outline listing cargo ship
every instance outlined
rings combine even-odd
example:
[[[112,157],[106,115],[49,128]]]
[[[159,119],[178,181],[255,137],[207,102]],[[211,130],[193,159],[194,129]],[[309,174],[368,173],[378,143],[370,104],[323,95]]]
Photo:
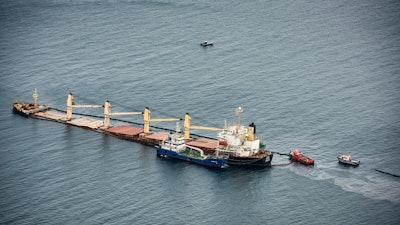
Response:
[[[38,96],[36,88],[33,95],[34,103],[22,101],[14,101],[12,104],[14,113],[28,117],[61,123],[107,134],[122,139],[136,142],[150,146],[157,146],[161,144],[173,130],[158,127],[150,126],[150,122],[169,122],[183,120],[180,118],[152,118],[150,109],[147,107],[142,112],[111,112],[111,104],[107,99],[104,104],[91,105],[83,104],[76,104],[72,93],[69,93],[67,98],[66,111],[38,104]],[[191,118],[189,113],[185,114],[185,130],[184,135],[186,144],[199,148],[208,154],[213,153],[218,145],[218,140],[209,138],[194,134],[190,136],[190,129],[217,130],[222,129],[190,125]],[[77,117],[76,115],[84,115],[77,113],[73,113],[74,108],[104,108],[104,117],[86,115]],[[115,117],[126,115],[142,115],[144,123],[137,123],[130,121],[116,119]],[[126,124],[113,126],[111,120],[116,120],[121,121]],[[133,126],[129,124],[134,124],[139,126]]]
[[[143,112],[111,112],[111,105],[108,100],[103,104],[95,105],[75,104],[74,98],[71,92],[68,94],[66,111],[49,107],[44,105],[39,105],[37,99],[38,99],[37,90],[35,89],[33,96],[35,104],[23,101],[13,101],[13,112],[28,117],[61,123],[111,135],[123,139],[137,142],[151,146],[158,145],[168,136],[169,132],[157,132],[150,130],[150,121],[179,121],[181,118],[156,119],[152,119],[150,109],[146,107]],[[144,117],[144,124],[138,124],[143,126],[139,127],[127,125],[120,125],[114,126],[110,124],[111,116],[128,115],[134,115],[139,114]],[[73,114],[73,108],[104,108],[104,118],[100,119],[96,119],[96,116],[92,116],[88,115],[76,117],[75,115],[84,115],[79,113]],[[120,120],[127,123],[133,123],[133,122]],[[192,142],[196,143],[195,137]]]
[[[94,105],[76,104],[72,93],[68,94],[66,111],[49,107],[44,105],[39,105],[37,101],[37,90],[35,89],[34,96],[34,103],[18,101],[13,101],[13,111],[24,116],[62,123],[111,135],[126,140],[132,141],[151,146],[162,146],[163,142],[168,139],[170,134],[173,130],[156,127],[157,131],[150,129],[150,122],[169,122],[183,120],[180,118],[152,118],[150,109],[146,107],[143,112],[111,112],[111,104],[107,99],[104,104]],[[193,147],[194,151],[200,152],[200,155],[212,155],[218,153],[228,158],[228,165],[237,166],[270,166],[273,155],[270,151],[266,150],[265,144],[262,144],[255,134],[255,125],[251,124],[248,131],[245,127],[240,125],[240,113],[238,114],[239,120],[238,125],[229,127],[221,128],[198,126],[192,125],[190,114],[186,113],[184,119],[184,127],[183,138],[187,146]],[[122,115],[143,115],[143,124],[122,120],[124,122],[136,124],[141,126],[121,125],[113,126],[110,121],[112,117]],[[75,117],[75,115],[84,115],[72,112],[74,108],[104,108],[104,117],[100,117],[101,120],[95,118],[96,116],[85,115],[85,117]],[[191,129],[219,131],[218,139],[214,139],[193,134],[191,137],[190,133]],[[165,130],[166,132],[158,131]]]
[[[199,164],[206,167],[222,168],[226,168],[228,165],[228,156],[220,155],[219,156],[217,151],[216,154],[205,154],[203,150],[186,144],[184,137],[180,132],[179,123],[177,123],[176,133],[170,134],[167,141],[163,141],[161,145],[157,147],[157,155],[163,157],[167,158],[171,158],[186,161],[192,163]]]

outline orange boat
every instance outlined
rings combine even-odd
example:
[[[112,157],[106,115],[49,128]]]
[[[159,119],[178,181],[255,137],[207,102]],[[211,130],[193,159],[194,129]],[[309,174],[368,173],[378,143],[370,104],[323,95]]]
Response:
[[[290,159],[293,161],[297,161],[303,164],[308,165],[314,165],[314,160],[307,156],[302,153],[296,149],[293,149],[289,154]]]

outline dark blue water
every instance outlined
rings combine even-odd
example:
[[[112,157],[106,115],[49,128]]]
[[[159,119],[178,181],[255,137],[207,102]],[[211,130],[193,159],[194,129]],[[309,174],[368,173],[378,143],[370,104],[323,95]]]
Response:
[[[377,171],[383,171],[399,175],[400,123],[400,1],[231,1],[147,0],[27,1],[18,0],[0,2],[0,126],[0,224],[393,224],[400,224],[400,179]],[[40,103],[64,110],[67,94],[72,91],[78,104],[102,104],[109,98],[114,111],[142,111],[147,105],[151,109],[153,118],[180,117],[189,112],[195,125],[223,127],[225,118],[231,124],[236,122],[234,110],[240,106],[244,109],[242,124],[256,123],[258,137],[264,141],[270,150],[285,153],[296,147],[316,160],[314,168],[293,164],[258,170],[230,168],[224,171],[212,170],[195,165],[157,158],[154,148],[75,127],[13,115],[11,108],[12,100],[30,100],[34,88],[38,88]],[[357,169],[337,164],[336,155],[349,153],[363,162]],[[274,155],[273,164],[288,163],[287,156]],[[103,115],[100,109],[76,109],[80,112]],[[174,129],[176,123],[154,123],[153,125]],[[214,41],[214,45],[204,48],[198,44],[204,40]],[[141,116],[128,116],[123,118],[141,123]],[[216,132],[191,131],[215,138]]]

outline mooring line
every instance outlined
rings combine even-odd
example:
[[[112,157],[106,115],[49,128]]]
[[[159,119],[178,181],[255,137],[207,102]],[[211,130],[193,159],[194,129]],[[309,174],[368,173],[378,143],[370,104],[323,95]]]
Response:
[[[276,152],[272,151],[270,151],[274,154],[275,154],[281,155],[290,156],[289,154]]]
[[[376,169],[374,169],[375,171],[386,174],[396,177],[400,178],[400,176],[398,175],[383,171]]]
[[[274,164],[270,166],[279,167],[287,166],[293,163],[291,162],[287,163],[277,164]]]

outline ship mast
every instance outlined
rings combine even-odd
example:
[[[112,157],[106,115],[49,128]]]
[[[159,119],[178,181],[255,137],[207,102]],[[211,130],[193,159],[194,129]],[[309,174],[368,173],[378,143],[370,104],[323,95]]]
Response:
[[[34,94],[32,96],[34,99],[34,108],[37,108],[38,106],[38,97],[37,88],[34,89]]]
[[[238,131],[240,127],[241,114],[243,111],[244,110],[240,107],[239,106],[236,110],[236,114],[238,119],[237,128]]]
[[[180,133],[181,132],[180,128],[180,124],[178,121],[176,124],[176,133]]]

